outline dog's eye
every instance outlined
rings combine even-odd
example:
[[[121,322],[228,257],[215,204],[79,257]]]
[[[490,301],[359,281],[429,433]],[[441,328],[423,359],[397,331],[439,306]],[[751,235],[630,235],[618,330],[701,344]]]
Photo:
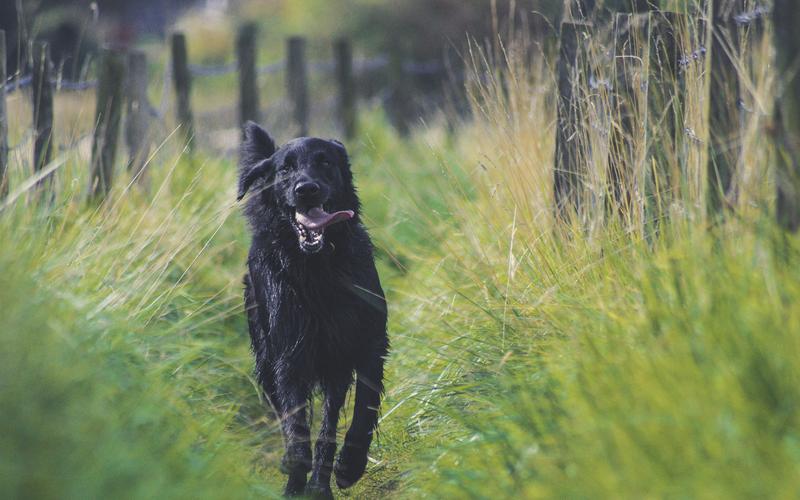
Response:
[[[314,155],[314,163],[319,166],[323,168],[328,168],[331,166],[331,162],[328,156],[323,153],[319,152]]]

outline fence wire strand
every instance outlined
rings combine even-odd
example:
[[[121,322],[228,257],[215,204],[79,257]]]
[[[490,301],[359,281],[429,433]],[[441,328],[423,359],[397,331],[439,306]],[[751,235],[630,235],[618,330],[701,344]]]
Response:
[[[229,63],[220,65],[206,65],[190,64],[189,68],[192,76],[197,78],[223,76],[238,72],[238,63]],[[58,78],[52,78],[49,83],[57,90],[78,92],[96,88],[99,82],[95,79],[74,81]],[[438,62],[405,62],[402,69],[407,73],[420,76],[436,74],[444,71],[444,65]],[[379,70],[388,66],[389,62],[388,57],[383,55],[372,58],[367,58],[354,61],[353,65],[355,70],[359,72],[366,72]],[[19,90],[29,88],[32,84],[32,75],[28,75],[12,77],[5,84],[5,94],[11,94]],[[258,67],[256,71],[260,75],[269,75],[281,72],[285,66],[285,61],[279,61]],[[311,62],[309,66],[310,71],[330,72],[335,69],[335,62],[330,60]]]

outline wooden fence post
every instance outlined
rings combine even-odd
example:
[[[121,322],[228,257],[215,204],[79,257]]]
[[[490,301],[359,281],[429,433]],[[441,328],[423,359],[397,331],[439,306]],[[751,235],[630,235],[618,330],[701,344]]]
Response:
[[[8,194],[9,187],[8,170],[8,118],[6,106],[5,84],[7,79],[6,68],[6,44],[5,31],[0,30],[0,201]]]
[[[293,119],[297,128],[297,135],[304,136],[308,134],[308,116],[309,112],[307,72],[305,54],[306,41],[304,37],[295,36],[288,39],[287,48],[287,84],[288,94],[292,104],[292,113]]]
[[[236,40],[236,48],[238,65],[240,98],[239,103],[239,122],[242,127],[249,120],[259,122],[259,101],[257,81],[256,64],[257,59],[256,46],[257,25],[253,23],[246,23],[239,28]]]
[[[775,129],[774,137],[776,152],[775,180],[777,192],[777,200],[776,213],[778,222],[784,229],[795,232],[800,228],[800,75],[797,71],[797,57],[800,52],[800,11],[793,0],[775,0],[773,6],[774,41],[776,53],[776,66],[783,91],[776,93],[775,104]]]
[[[563,22],[584,21],[590,21],[597,7],[597,0],[564,0],[563,15]]]
[[[176,116],[178,124],[181,128],[187,145],[190,151],[193,150],[194,142],[194,129],[193,118],[190,99],[191,91],[191,74],[188,65],[188,56],[186,42],[186,36],[182,33],[178,32],[173,34],[171,38],[172,66],[173,79],[176,96]]]
[[[32,75],[32,86],[34,145],[34,170],[37,172],[42,169],[51,161],[53,141],[53,90],[51,84],[51,67],[49,46],[45,43],[37,43],[34,47]],[[52,174],[36,185],[40,187],[48,185]]]
[[[406,54],[403,46],[398,43],[393,43],[391,51],[389,55],[389,63],[388,70],[391,94],[388,103],[390,118],[400,135],[407,136],[410,130],[410,125],[412,112],[411,108],[412,104],[409,76],[405,70]]]
[[[356,130],[356,97],[355,84],[353,76],[353,68],[352,51],[350,43],[347,39],[342,38],[337,40],[334,47],[336,66],[336,78],[338,85],[339,98],[338,99],[338,113],[340,117],[342,129],[346,138],[351,139],[355,136]]]
[[[680,66],[682,51],[678,32],[685,23],[685,16],[674,12],[653,11],[649,13],[649,55],[647,93],[647,150],[645,188],[645,219],[650,223],[657,225],[659,220],[665,217],[676,193],[674,191],[679,186],[673,185],[679,176],[685,159],[684,150],[684,100],[685,86]]]
[[[723,208],[733,208],[736,196],[736,174],[742,153],[742,136],[739,100],[740,96],[740,83],[733,57],[739,50],[738,28],[733,16],[745,10],[745,0],[713,0],[710,77],[711,81],[709,125],[708,179],[708,201],[710,214],[718,214]]]
[[[557,83],[558,87],[556,143],[555,152],[554,189],[555,212],[558,219],[567,220],[572,212],[579,212],[581,207],[583,177],[587,176],[587,136],[585,128],[585,96],[581,94],[586,82],[584,36],[590,27],[587,23],[564,21],[561,25],[559,57],[557,64]]]
[[[652,10],[658,10],[659,0],[605,0],[602,4],[603,8],[611,11],[616,16],[617,13],[621,14],[636,13],[646,13]]]
[[[148,70],[146,54],[138,49],[129,53],[126,79],[127,83],[126,115],[125,136],[129,155],[128,170],[132,172],[140,183],[147,183],[146,174],[143,170],[150,150],[150,127],[149,104],[147,93],[148,81]]]
[[[109,49],[105,49],[101,52],[95,115],[95,127],[93,139],[91,167],[90,193],[91,199],[103,201],[112,187],[114,165],[117,145],[122,117],[125,64],[125,58],[121,52]]]
[[[629,225],[635,223],[640,224],[643,219],[641,196],[643,181],[646,103],[645,101],[647,76],[645,63],[647,56],[648,16],[644,14],[617,13],[614,22],[614,101],[612,109],[612,123],[610,133],[608,180],[608,190],[610,197],[610,208],[618,213]]]

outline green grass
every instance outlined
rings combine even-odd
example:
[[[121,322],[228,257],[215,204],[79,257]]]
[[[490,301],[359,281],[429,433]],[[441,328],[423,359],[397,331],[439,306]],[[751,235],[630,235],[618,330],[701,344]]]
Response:
[[[251,463],[254,459],[244,441],[227,432],[234,423],[256,426],[255,434],[268,434],[267,427],[255,425],[261,414],[257,395],[238,360],[248,357],[242,320],[231,312],[239,307],[233,301],[236,268],[230,265],[230,274],[213,268],[238,259],[244,252],[229,243],[200,251],[221,223],[211,186],[172,198],[169,183],[189,185],[188,165],[180,165],[150,207],[148,198],[137,193],[121,194],[116,203],[98,211],[79,202],[82,192],[70,200],[68,185],[85,185],[77,161],[58,173],[65,188],[51,209],[37,209],[33,203],[19,203],[4,212],[1,224],[6,237],[0,251],[4,312],[0,329],[3,341],[0,421],[3,426],[0,490],[11,497],[70,498],[151,497],[245,496],[264,489],[252,479]],[[233,222],[218,233],[227,236],[236,232]],[[228,400],[234,392],[243,397]]]
[[[599,237],[533,232],[522,214],[504,213],[511,198],[483,195],[491,183],[477,182],[470,193],[460,188],[489,174],[464,172],[469,150],[437,130],[421,131],[409,143],[397,138],[377,115],[366,116],[363,139],[353,147],[354,166],[391,306],[392,355],[389,360],[383,422],[368,474],[351,495],[355,497],[540,497],[651,496],[712,497],[793,496],[798,492],[800,373],[795,362],[800,348],[800,264],[796,239],[783,237],[766,218],[731,222],[712,230],[692,224],[675,224],[655,246],[611,227]],[[0,488],[12,497],[255,497],[278,492],[282,478],[276,468],[281,446],[277,427],[254,386],[239,293],[248,237],[233,200],[234,166],[226,160],[165,161],[154,173],[153,195],[120,189],[106,208],[86,207],[67,186],[84,184],[79,158],[69,158],[60,176],[63,193],[49,210],[17,203],[0,220],[7,242],[0,246],[3,350],[0,400],[2,433]]]
[[[276,467],[282,448],[278,427],[255,386],[241,296],[248,237],[235,197],[235,165],[230,161],[172,156],[173,145],[166,144],[151,163],[149,192],[143,191],[123,172],[105,206],[87,205],[83,186],[88,184],[84,152],[71,149],[58,156],[53,203],[43,203],[33,189],[24,193],[22,162],[11,165],[12,198],[0,219],[3,234],[10,235],[0,247],[3,314],[0,327],[4,345],[0,381],[0,422],[7,431],[0,440],[0,489],[13,497],[154,497],[214,498],[253,497],[280,491],[282,477]],[[388,289],[402,281],[418,251],[434,246],[416,226],[414,200],[386,189],[400,187],[397,158],[427,162],[428,146],[421,140],[409,147],[397,138],[378,113],[364,116],[365,143],[352,146],[364,202],[373,208],[366,217],[375,230],[381,272]],[[428,182],[436,171],[425,166],[403,175],[403,181]]]
[[[796,364],[799,292],[795,241],[786,262],[782,240],[739,227],[735,235],[710,235],[701,229],[653,253],[645,244],[622,248],[610,241],[595,248],[559,248],[556,253],[526,248],[540,265],[521,265],[509,287],[505,279],[477,281],[451,275],[458,297],[445,317],[449,327],[436,336],[444,343],[438,356],[443,378],[431,389],[429,414],[440,420],[425,438],[448,444],[441,449],[426,449],[411,489],[438,497],[512,498],[559,497],[792,497],[797,494],[799,377]]]
[[[348,145],[390,308],[391,355],[387,365],[387,391],[379,433],[364,480],[342,495],[357,498],[797,498],[800,486],[800,240],[777,229],[772,221],[771,153],[758,132],[762,114],[753,113],[745,139],[746,171],[736,212],[718,222],[705,216],[703,198],[684,178],[669,210],[673,217],[653,237],[596,209],[580,223],[557,225],[552,220],[553,83],[537,68],[510,73],[508,90],[491,82],[474,91],[474,118],[454,131],[437,122],[400,139],[377,110],[363,112],[361,135]],[[23,193],[0,214],[0,341],[0,490],[6,498],[257,498],[277,496],[284,481],[277,468],[282,448],[278,427],[254,382],[241,294],[248,235],[234,199],[235,164],[200,152],[194,159],[176,156],[175,136],[150,161],[150,192],[143,192],[122,172],[110,199],[102,208],[85,204],[86,150],[62,151],[53,204],[39,203],[34,192]],[[760,102],[768,102],[773,78],[753,70]],[[703,148],[695,148],[684,168],[691,173],[704,168]],[[12,193],[27,177],[22,159],[12,163]],[[692,95],[691,121],[704,115],[696,95]],[[604,165],[589,161],[601,183]],[[516,68],[511,46],[508,65]]]

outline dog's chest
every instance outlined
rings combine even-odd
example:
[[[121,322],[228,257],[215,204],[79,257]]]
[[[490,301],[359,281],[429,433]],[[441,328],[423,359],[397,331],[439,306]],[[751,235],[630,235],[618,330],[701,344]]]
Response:
[[[359,288],[346,273],[323,270],[287,277],[281,283],[277,283],[278,293],[272,296],[279,303],[271,304],[270,308],[276,312],[271,321],[272,330],[281,335],[294,339],[294,345],[307,356],[318,362],[328,359],[350,358],[362,340],[360,336],[364,329],[362,323],[367,319],[361,306],[358,295],[353,291]]]
[[[344,290],[334,294],[317,297],[309,301],[300,301],[297,305],[299,323],[294,334],[298,340],[296,355],[303,358],[309,371],[305,376],[311,376],[316,380],[329,380],[348,376],[354,368],[354,360],[359,357],[364,343],[362,335],[365,330],[361,324],[364,318],[359,315],[359,311],[350,300],[351,295]]]

